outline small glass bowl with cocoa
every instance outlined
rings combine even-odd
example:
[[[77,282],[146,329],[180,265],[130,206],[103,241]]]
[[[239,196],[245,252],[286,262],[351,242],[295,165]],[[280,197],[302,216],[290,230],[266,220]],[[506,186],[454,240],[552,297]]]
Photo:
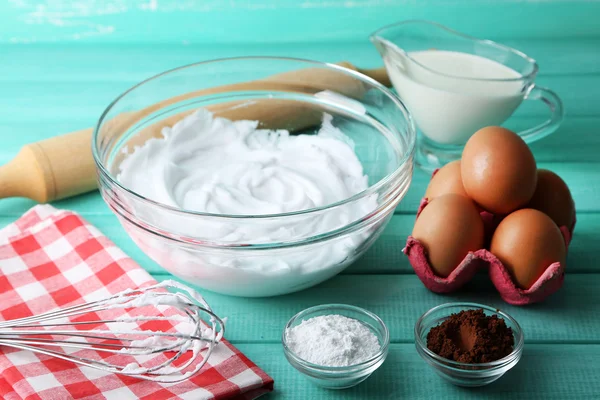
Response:
[[[506,313],[491,307],[474,303],[448,303],[434,307],[421,316],[415,326],[415,343],[418,354],[431,366],[438,375],[457,386],[472,387],[484,386],[497,380],[517,364],[521,357],[524,345],[524,334],[516,320]],[[435,351],[448,357],[442,356]]]

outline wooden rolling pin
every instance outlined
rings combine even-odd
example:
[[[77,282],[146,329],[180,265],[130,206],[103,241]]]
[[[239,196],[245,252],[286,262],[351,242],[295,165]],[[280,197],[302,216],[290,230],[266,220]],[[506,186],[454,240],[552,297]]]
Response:
[[[17,197],[26,197],[42,203],[69,197],[97,189],[96,169],[91,150],[91,140],[93,129],[90,128],[25,145],[12,161],[0,168],[0,198]],[[261,90],[270,89],[311,93],[328,89],[356,98],[361,98],[365,88],[352,78],[323,69],[307,69],[279,74],[262,80],[235,84],[193,92],[162,101],[139,111],[117,116],[107,123],[114,132],[122,132],[130,127],[141,118],[169,104],[200,95],[212,94],[234,90],[251,90],[259,81]],[[261,127],[282,127],[285,121],[289,130],[300,129],[315,123],[320,114],[305,107],[300,107],[292,101],[274,100],[265,100],[261,104],[254,103],[250,106],[238,107],[219,104],[211,109],[215,114],[231,119],[257,119],[262,121]],[[163,126],[169,126],[190,112],[171,116],[145,129],[135,136],[133,144],[146,141],[148,137],[159,135]],[[385,69],[361,70],[346,62],[342,62],[337,64],[358,71],[387,86],[391,85]]]

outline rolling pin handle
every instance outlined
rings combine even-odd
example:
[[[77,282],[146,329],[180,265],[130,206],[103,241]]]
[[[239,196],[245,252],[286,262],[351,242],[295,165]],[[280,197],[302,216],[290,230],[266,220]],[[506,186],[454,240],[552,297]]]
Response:
[[[352,64],[346,61],[338,62],[337,65],[356,71],[373,79],[387,87],[391,87],[392,85],[386,69],[385,67],[382,67],[374,69],[360,69],[356,67]]]
[[[13,160],[0,168],[0,198],[15,197],[26,197],[41,203],[47,202],[87,192],[96,188],[96,179],[95,166],[91,151],[91,129],[87,129],[25,145]]]
[[[51,138],[25,146],[12,161],[0,168],[0,198],[15,197],[26,197],[42,203],[77,195],[97,188],[95,163],[91,152],[92,128]],[[314,76],[314,71],[307,70],[281,74],[274,76],[272,82],[267,79],[261,83],[282,84],[292,87],[303,82],[313,82],[317,77],[317,84],[311,89],[331,87],[353,97],[363,95],[364,85],[358,85],[351,79],[332,80],[323,72],[323,76]],[[280,107],[280,116],[268,114],[275,126],[280,127],[284,123],[294,123],[299,127],[310,126],[315,119],[315,113],[311,110],[299,108],[304,111],[300,118],[291,111],[289,107]],[[167,104],[200,95],[201,91],[197,91],[178,96],[155,104],[132,114],[124,112],[125,121],[119,129],[123,131],[138,118],[148,114]],[[391,85],[385,69],[361,70],[347,62],[341,62],[340,65],[364,74],[387,86]],[[230,86],[230,90],[234,87],[252,88],[257,82],[248,82]],[[218,93],[226,89],[213,88],[205,91]],[[255,111],[246,107],[246,111]],[[261,120],[267,120],[264,116]]]
[[[17,197],[26,197],[34,200],[38,202],[46,202],[50,199],[43,173],[36,160],[34,153],[29,146],[25,146],[21,150],[10,162],[0,167],[0,198]]]

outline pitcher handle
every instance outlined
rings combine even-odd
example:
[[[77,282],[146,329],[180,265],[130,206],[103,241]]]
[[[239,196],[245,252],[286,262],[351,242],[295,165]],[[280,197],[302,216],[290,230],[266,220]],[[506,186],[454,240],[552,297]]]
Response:
[[[533,84],[524,98],[528,100],[538,100],[547,105],[550,110],[551,114],[550,118],[539,125],[520,132],[520,136],[528,143],[538,140],[555,132],[561,123],[564,117],[564,111],[562,101],[555,92],[547,88],[538,86]]]

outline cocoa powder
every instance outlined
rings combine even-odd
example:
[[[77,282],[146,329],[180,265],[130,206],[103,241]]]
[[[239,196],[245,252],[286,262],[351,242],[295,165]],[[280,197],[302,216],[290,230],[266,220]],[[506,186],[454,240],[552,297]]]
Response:
[[[489,316],[484,313],[483,309],[477,310],[466,310],[452,315],[439,325],[431,329],[427,336],[427,348],[446,359],[469,364],[491,362],[502,358],[511,353],[514,345],[514,336],[511,328],[507,326],[504,320],[495,315]]]

